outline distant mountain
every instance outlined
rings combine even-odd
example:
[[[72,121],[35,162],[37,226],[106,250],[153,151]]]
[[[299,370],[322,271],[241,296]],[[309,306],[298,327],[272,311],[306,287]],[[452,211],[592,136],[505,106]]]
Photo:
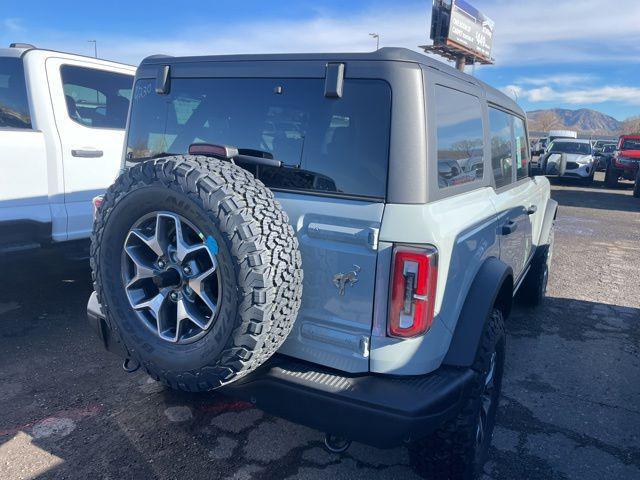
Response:
[[[604,134],[616,134],[622,129],[622,123],[614,118],[597,111],[589,109],[582,109],[574,110],[555,108],[557,109],[537,110],[527,112],[530,130],[547,131],[551,129],[567,129],[574,130],[585,133]]]

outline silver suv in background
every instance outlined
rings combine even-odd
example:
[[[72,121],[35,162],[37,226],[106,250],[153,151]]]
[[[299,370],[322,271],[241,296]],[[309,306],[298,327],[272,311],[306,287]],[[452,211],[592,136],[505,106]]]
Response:
[[[156,379],[180,390],[197,391],[221,388],[226,394],[249,400],[263,410],[326,432],[326,446],[342,452],[352,439],[383,448],[407,443],[415,469],[431,478],[474,478],[481,474],[491,439],[505,363],[505,328],[515,295],[533,306],[542,301],[546,287],[557,203],[551,200],[548,179],[530,176],[529,142],[524,111],[500,91],[428,57],[403,49],[385,48],[373,53],[172,57],[156,56],[144,60],[137,71],[121,174],[97,207],[92,249],[95,291],[88,303],[88,317],[106,348],[123,356],[128,370],[140,367]]]
[[[549,176],[580,179],[587,184],[592,184],[597,165],[597,162],[589,139],[582,139],[558,138],[551,142],[543,156],[540,158],[539,165],[543,173]]]

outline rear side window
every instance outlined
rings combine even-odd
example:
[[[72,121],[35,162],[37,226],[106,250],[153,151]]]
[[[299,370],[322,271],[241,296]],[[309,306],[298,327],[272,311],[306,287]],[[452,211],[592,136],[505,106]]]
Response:
[[[493,173],[495,181],[495,187],[500,188],[513,182],[513,153],[512,115],[500,110],[489,107],[489,117],[491,149],[491,160]]]
[[[0,128],[7,128],[30,129],[32,127],[28,102],[24,71],[22,59],[18,58],[0,58]]]
[[[249,79],[199,78],[187,79],[173,78],[169,95],[162,96],[155,94],[155,80],[142,79],[136,83],[127,143],[127,160],[137,160],[165,154],[187,154],[190,144],[200,142],[235,146],[243,153],[281,160],[286,166],[282,168],[244,166],[271,188],[328,192],[371,197],[384,197],[386,192],[390,123],[391,91],[386,81],[346,79],[342,99],[325,98],[323,79]]]
[[[121,129],[125,128],[133,80],[133,76],[95,69],[66,65],[61,67],[61,74],[67,109],[69,117],[76,122],[87,127]]]
[[[435,110],[436,114],[438,174],[439,186],[445,188],[481,180],[484,174],[483,155],[483,130],[480,101],[477,97],[448,88],[436,85]]]
[[[528,167],[530,159],[529,156],[530,154],[528,146],[524,121],[518,117],[513,117],[514,127],[515,149],[516,178],[519,180],[528,176]]]

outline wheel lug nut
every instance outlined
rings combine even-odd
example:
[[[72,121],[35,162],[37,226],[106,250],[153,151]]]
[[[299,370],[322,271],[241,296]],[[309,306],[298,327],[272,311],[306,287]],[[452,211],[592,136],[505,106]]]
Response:
[[[165,262],[162,260],[160,260],[158,261],[158,265],[160,268],[164,268],[165,266]]]
[[[170,295],[171,300],[176,301],[178,300],[178,294],[176,292],[172,292]]]
[[[183,269],[183,272],[188,275],[191,274],[192,271],[190,267],[189,266],[185,266]]]

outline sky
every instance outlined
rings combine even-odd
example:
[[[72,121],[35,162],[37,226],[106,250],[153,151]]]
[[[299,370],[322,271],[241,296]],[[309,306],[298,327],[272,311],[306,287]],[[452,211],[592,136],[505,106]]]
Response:
[[[31,43],[40,47],[93,55],[93,44],[87,41],[97,39],[98,57],[135,64],[148,55],[160,53],[176,55],[243,53],[318,52],[370,51],[375,49],[375,41],[368,33],[380,34],[380,46],[404,47],[419,51],[418,45],[429,44],[431,0],[298,0],[294,1],[260,0],[153,0],[108,1],[32,0],[25,2],[0,0],[0,47],[15,42]],[[496,65],[468,67],[467,71],[513,97],[527,110],[546,108],[593,108],[620,120],[640,114],[640,0],[529,0],[467,0],[495,21],[493,55]]]

